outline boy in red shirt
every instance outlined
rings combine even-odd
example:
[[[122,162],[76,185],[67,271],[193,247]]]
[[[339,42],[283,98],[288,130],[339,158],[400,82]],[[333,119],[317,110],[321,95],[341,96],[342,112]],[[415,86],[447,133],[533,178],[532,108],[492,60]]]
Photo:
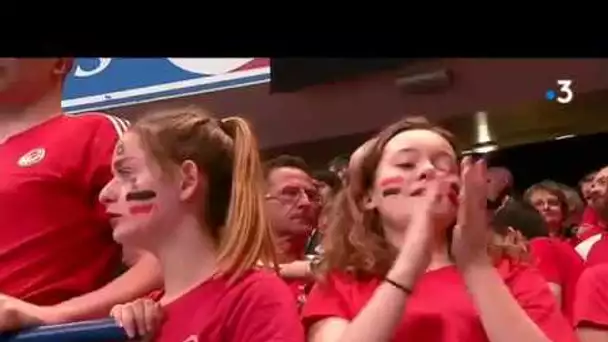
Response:
[[[127,253],[133,257],[121,257],[121,247],[113,241],[109,222],[97,199],[99,192],[111,177],[110,167],[111,155],[118,139],[127,128],[128,123],[118,118],[100,113],[90,113],[71,116],[62,114],[61,102],[63,81],[72,66],[72,59],[58,58],[0,58],[0,217],[2,221],[2,232],[0,236],[0,293],[5,294],[0,300],[0,306],[21,319],[9,321],[0,315],[0,330],[12,329],[33,324],[58,323],[105,315],[116,304],[136,298],[158,286],[160,279],[156,261],[151,255]],[[128,271],[116,278],[122,258],[130,267]]]
[[[577,281],[584,268],[584,263],[582,259],[575,251],[569,243],[548,237],[548,230],[543,218],[535,208],[524,202],[509,200],[494,213],[492,223],[493,229],[508,242],[512,244],[521,243],[524,250],[529,250],[525,256],[540,272],[549,283],[551,289],[559,303],[565,316],[571,320]]]

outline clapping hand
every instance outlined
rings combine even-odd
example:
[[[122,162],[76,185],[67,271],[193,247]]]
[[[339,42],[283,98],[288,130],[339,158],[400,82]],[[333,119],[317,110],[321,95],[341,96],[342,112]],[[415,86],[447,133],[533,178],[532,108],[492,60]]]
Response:
[[[411,269],[405,273],[411,273],[416,277],[423,273],[429,265],[431,253],[437,234],[444,234],[449,225],[453,223],[456,212],[455,202],[457,194],[455,190],[457,181],[453,176],[436,176],[432,174],[426,179],[408,189],[386,186],[383,191],[382,216],[391,221],[391,225],[401,228],[396,228],[403,231],[403,241],[397,263],[404,264],[407,269]]]
[[[452,253],[458,266],[463,269],[477,263],[484,263],[489,262],[489,258],[487,249],[491,235],[491,231],[488,220],[488,212],[486,207],[487,189],[487,171],[486,162],[482,159],[475,161],[470,157],[466,156],[461,163],[461,185],[457,221],[453,236],[452,249]]]

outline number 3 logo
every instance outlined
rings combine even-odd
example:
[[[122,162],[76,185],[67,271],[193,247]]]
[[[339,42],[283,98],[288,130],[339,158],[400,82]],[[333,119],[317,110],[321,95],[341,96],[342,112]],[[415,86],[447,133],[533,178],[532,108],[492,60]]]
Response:
[[[559,90],[562,95],[562,96],[557,97],[556,99],[559,103],[566,104],[571,102],[574,96],[573,92],[571,88],[572,84],[572,80],[557,80],[557,84],[560,86]]]

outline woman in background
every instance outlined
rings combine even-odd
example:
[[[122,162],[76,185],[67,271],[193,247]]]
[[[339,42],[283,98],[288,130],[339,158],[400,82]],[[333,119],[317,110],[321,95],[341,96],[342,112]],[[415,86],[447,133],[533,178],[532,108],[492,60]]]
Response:
[[[572,225],[569,221],[570,208],[565,194],[557,183],[549,180],[545,180],[529,187],[524,194],[524,200],[536,208],[542,216],[549,230],[549,236],[568,242],[574,247],[578,241],[576,237],[576,225]]]
[[[123,244],[151,252],[161,262],[164,279],[164,289],[160,302],[164,317],[161,324],[159,307],[150,301],[142,300],[116,307],[112,313],[132,337],[153,334],[156,342],[206,341],[263,342],[274,341],[303,342],[303,332],[292,295],[288,287],[276,274],[256,267],[257,262],[270,266],[275,261],[273,241],[264,210],[262,173],[256,140],[247,122],[237,117],[218,120],[198,108],[186,108],[144,117],[126,133],[116,149],[113,162],[113,178],[102,191],[100,199],[112,217],[114,239]]]

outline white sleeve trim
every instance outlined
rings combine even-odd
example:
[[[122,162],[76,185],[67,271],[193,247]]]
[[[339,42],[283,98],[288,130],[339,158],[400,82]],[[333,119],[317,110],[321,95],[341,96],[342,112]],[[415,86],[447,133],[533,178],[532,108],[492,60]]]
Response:
[[[122,137],[127,130],[130,125],[129,121],[126,120],[112,115],[102,114],[105,117],[111,122],[119,138]]]

